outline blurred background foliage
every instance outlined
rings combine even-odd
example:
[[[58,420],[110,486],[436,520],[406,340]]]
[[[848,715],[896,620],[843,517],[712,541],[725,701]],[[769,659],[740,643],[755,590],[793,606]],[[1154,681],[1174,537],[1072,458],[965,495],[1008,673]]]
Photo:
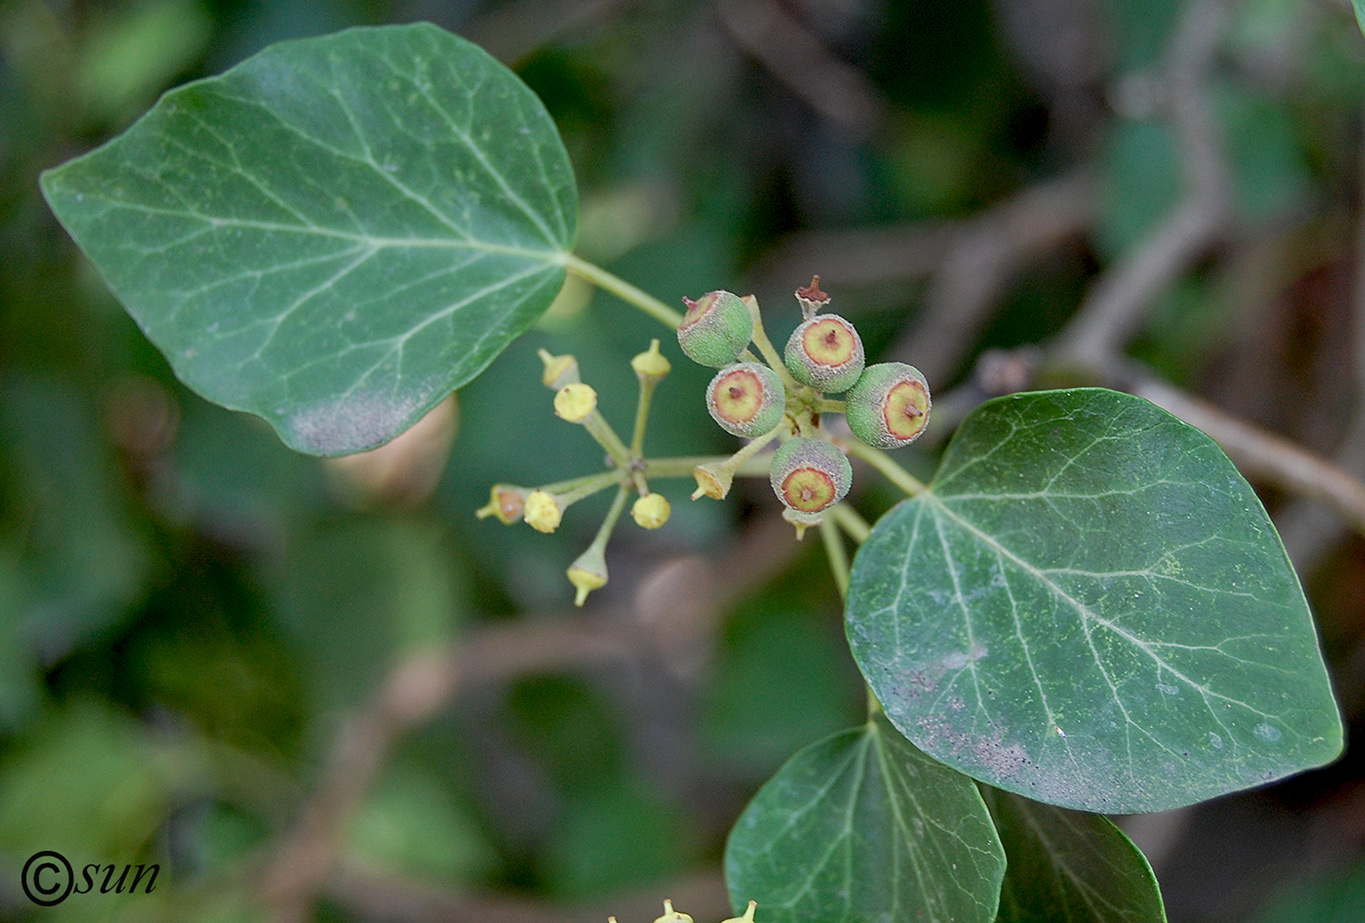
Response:
[[[729,825],[759,784],[800,746],[861,719],[862,689],[843,640],[838,601],[817,547],[795,545],[762,481],[723,504],[687,502],[688,485],[664,484],[675,517],[656,534],[624,524],[608,553],[613,581],[579,614],[562,571],[594,533],[604,504],[576,506],[553,537],[474,518],[494,481],[533,485],[595,470],[601,455],[579,430],[554,420],[535,350],[575,353],[607,416],[625,427],[636,397],[628,359],[664,330],[620,303],[571,283],[549,314],[436,418],[390,455],[338,465],[290,453],[259,421],[210,406],[180,386],[56,224],[39,197],[36,175],[123,130],[170,85],[223,70],[271,42],[357,25],[429,19],[484,44],[539,92],[563,132],[583,194],[580,253],[670,302],[718,287],[757,293],[780,339],[799,321],[789,293],[815,273],[864,333],[871,357],[906,359],[930,371],[941,420],[905,463],[926,477],[961,411],[989,393],[1026,385],[1032,344],[1052,342],[1117,266],[1141,253],[1196,184],[1183,146],[1180,32],[1209,7],[1218,30],[1197,75],[1230,207],[1214,232],[1195,239],[1143,301],[1141,321],[1117,344],[1159,376],[1237,416],[1365,474],[1365,277],[1361,276],[1365,45],[1344,0],[469,0],[0,0],[0,918],[22,921],[502,920],[653,919],[664,896],[701,919],[727,915],[718,862]],[[1365,765],[1356,746],[1336,765],[1265,790],[1125,823],[1158,870],[1173,922],[1365,920]],[[1308,587],[1342,704],[1358,737],[1365,708],[1365,541],[1273,479],[1259,484]],[[21,864],[37,849],[59,849],[76,863],[161,863],[153,895],[84,895],[40,911],[18,889]],[[664,343],[675,369],[656,397],[651,455],[729,451],[699,400],[707,375]],[[895,498],[862,473],[856,503],[872,518]]]

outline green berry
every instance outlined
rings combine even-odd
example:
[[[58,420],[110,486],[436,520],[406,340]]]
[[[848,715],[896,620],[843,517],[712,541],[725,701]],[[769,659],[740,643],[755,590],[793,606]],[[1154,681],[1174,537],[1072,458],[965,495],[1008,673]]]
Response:
[[[912,443],[926,428],[931,407],[930,392],[925,378],[916,368],[903,363],[894,362],[875,364],[867,367],[858,381],[846,394],[845,416],[850,429],[862,441],[877,448],[898,448]]]
[[[678,339],[684,354],[699,364],[711,367],[720,368],[735,362],[747,347],[753,336],[753,321],[747,305],[737,296],[727,291],[713,291],[694,302],[684,298],[687,311],[678,329]]]
[[[852,323],[837,315],[826,314],[814,317],[798,326],[787,342],[784,358],[789,371],[796,380],[823,393],[838,393],[846,390],[856,383],[864,368],[865,356],[862,341]]]
[[[735,436],[756,437],[769,432],[781,422],[785,406],[785,391],[779,376],[771,369],[759,363],[736,363],[720,370],[708,386],[707,393],[708,410],[719,426]]]
[[[790,440],[778,448],[774,454],[770,471],[770,481],[776,495],[789,510],[807,517],[813,517],[843,499],[850,487],[852,478],[852,467],[842,451],[830,443],[818,439],[799,437]]]

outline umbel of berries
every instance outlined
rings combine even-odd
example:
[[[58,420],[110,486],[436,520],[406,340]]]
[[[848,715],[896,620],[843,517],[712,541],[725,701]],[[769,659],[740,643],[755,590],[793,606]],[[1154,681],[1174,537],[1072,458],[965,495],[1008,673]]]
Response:
[[[796,437],[781,445],[773,455],[770,471],[770,482],[777,496],[790,512],[797,514],[796,521],[811,524],[819,521],[819,514],[841,500],[848,492],[852,478],[851,465],[843,452],[829,442],[812,438]]]
[[[788,340],[784,356],[785,363],[794,379],[823,393],[836,393],[845,391],[857,382],[864,369],[865,361],[864,347],[856,330],[850,322],[838,315],[826,314],[813,317],[799,325]]]
[[[913,442],[927,427],[931,405],[929,388],[923,375],[914,367],[903,363],[877,363],[867,367],[858,381],[845,396],[845,415],[849,428],[862,441],[877,448],[898,448]]]
[[[714,377],[707,390],[708,411],[719,426],[735,436],[754,437],[770,432],[781,422],[785,406],[785,391],[778,374],[768,367],[758,363],[737,363],[724,368]]]
[[[735,362],[746,349],[752,338],[754,330],[753,320],[748,307],[738,296],[726,291],[713,291],[694,301],[683,299],[688,308],[677,330],[680,346],[684,354],[697,363],[709,367],[720,368]]]

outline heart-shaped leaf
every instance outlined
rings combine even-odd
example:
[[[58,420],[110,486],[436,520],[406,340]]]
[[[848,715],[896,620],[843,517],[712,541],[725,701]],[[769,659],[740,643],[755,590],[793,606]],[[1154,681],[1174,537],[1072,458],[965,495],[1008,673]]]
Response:
[[[1072,923],[1165,923],[1166,917],[1157,882],[1145,857],[1117,827],[1104,817],[1046,805],[986,786],[982,792],[1005,848],[1008,864],[996,923],[1050,923],[1056,919]]]
[[[884,515],[854,560],[848,599],[847,630],[854,657],[893,724],[925,752],[986,783],[1054,804],[1109,813],[1153,811],[1184,805],[1279,778],[1330,761],[1341,751],[1342,729],[1306,601],[1274,527],[1248,484],[1209,437],[1142,399],[1099,388],[1013,395],[981,405],[960,427],[929,490]]]
[[[733,828],[726,848],[725,871],[732,902],[737,908],[756,899],[763,923],[852,923],[912,919],[926,923],[986,923],[994,919],[1005,865],[1004,854],[980,793],[969,779],[924,756],[879,715],[863,727],[837,734],[800,750],[760,790]]]
[[[340,454],[376,447],[403,431],[454,389],[473,378],[547,307],[561,287],[578,220],[576,190],[566,151],[539,99],[513,74],[475,46],[430,24],[357,29],[273,46],[220,76],[169,92],[121,137],[43,176],[42,187],[53,210],[182,380],[211,401],[264,416],[290,446],[315,454]]]

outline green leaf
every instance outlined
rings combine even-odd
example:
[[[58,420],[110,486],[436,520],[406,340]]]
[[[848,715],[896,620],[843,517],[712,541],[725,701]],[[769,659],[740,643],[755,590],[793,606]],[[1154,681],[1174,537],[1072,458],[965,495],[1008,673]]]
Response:
[[[802,749],[760,790],[733,828],[726,848],[725,871],[732,902],[736,909],[755,899],[764,923],[839,920],[848,923],[907,919],[963,923],[994,920],[1005,864],[1004,854],[979,791],[969,780],[923,755],[879,715],[865,726],[840,733]]]
[[[893,724],[927,753],[986,783],[1054,804],[1110,813],[1158,811],[1243,789],[1326,763],[1341,752],[1342,730],[1306,601],[1276,532],[1251,488],[1210,438],[1142,399],[1099,388],[1014,395],[983,404],[960,427],[929,490],[883,516],[854,560],[846,625],[854,657]]]
[[[1145,857],[1119,829],[1102,816],[1075,812],[1043,804],[985,786],[982,792],[1006,851],[1008,866],[1002,891],[998,923],[1049,923],[1059,920],[1069,923],[1165,923],[1166,917],[1157,882]]]
[[[1365,0],[1352,0],[1352,5],[1356,15],[1357,23],[1365,35]]]
[[[577,201],[571,166],[553,124],[539,101],[510,71],[471,44],[430,24],[360,29],[272,46],[217,78],[199,81],[169,93],[122,137],[43,176],[42,187],[52,208],[183,381],[213,402],[262,415],[294,449],[328,456],[372,448],[396,436],[452,391],[478,374],[547,307],[560,288],[576,230]]]

